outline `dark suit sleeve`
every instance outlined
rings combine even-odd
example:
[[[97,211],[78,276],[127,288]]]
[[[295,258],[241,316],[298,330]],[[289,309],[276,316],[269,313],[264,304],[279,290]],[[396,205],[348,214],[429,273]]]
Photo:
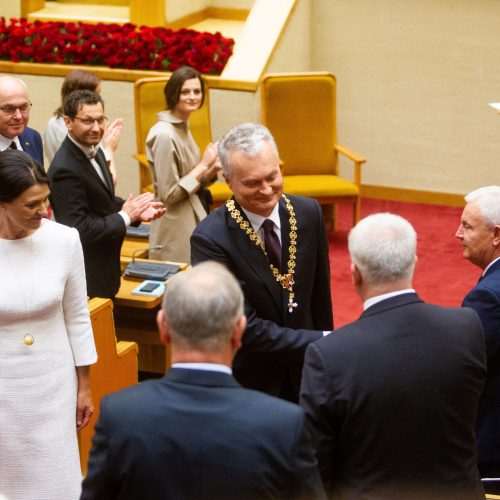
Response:
[[[296,465],[295,475],[296,480],[291,497],[298,499],[326,499],[325,493],[322,484],[318,470],[318,466],[309,432],[303,414],[301,416],[298,427],[298,435],[294,461]]]
[[[500,302],[498,297],[493,291],[479,287],[475,287],[465,298],[462,305],[474,309],[480,317],[484,333],[486,350],[487,356],[488,370],[495,370],[496,374],[500,372],[498,365],[500,361]]]
[[[316,272],[314,278],[314,289],[312,295],[314,299],[311,305],[312,315],[315,329],[325,331],[334,329],[331,295],[330,278],[329,246],[321,206],[316,201],[318,226],[317,233],[317,261]]]
[[[36,130],[27,127],[23,133],[19,137],[22,149],[27,153],[34,159],[43,166],[44,164],[43,144],[41,136]]]
[[[331,487],[335,468],[334,461],[336,442],[337,428],[341,426],[343,415],[342,405],[339,401],[335,401],[333,396],[334,386],[324,362],[320,349],[322,345],[312,344],[307,348],[305,356],[300,395],[300,406],[305,410],[307,423],[313,439],[321,477],[327,492],[331,491]]]
[[[107,434],[107,398],[102,398],[100,406],[100,416],[95,426],[95,433],[92,442],[92,446],[88,463],[88,472],[83,482],[81,500],[95,500],[106,499],[111,500],[118,497],[112,483],[110,471],[109,445]]]
[[[295,360],[297,356],[301,358],[307,345],[323,337],[323,333],[319,331],[283,327],[272,321],[259,317],[254,308],[246,299],[245,288],[246,284],[240,282],[245,296],[245,313],[248,322],[243,339],[243,344],[247,350],[266,352],[278,352],[283,355],[283,360]],[[226,266],[236,276],[238,275],[232,267],[232,262],[222,248],[220,248],[214,240],[201,232],[195,231],[191,238],[191,261],[193,265],[208,260],[216,261]]]
[[[39,164],[43,166],[44,164],[44,160],[43,145],[41,136],[38,132],[34,131],[33,137],[34,145],[35,143],[33,150],[33,157],[38,160]]]
[[[116,213],[104,216],[95,215],[90,212],[90,203],[84,183],[78,173],[68,168],[61,167],[53,170],[48,170],[51,175],[51,188],[50,201],[55,213],[56,220],[61,223],[78,229],[82,243],[90,242],[94,245],[107,244],[112,237],[122,238],[126,230],[125,222],[118,213],[124,201],[117,197],[115,201],[116,207]]]

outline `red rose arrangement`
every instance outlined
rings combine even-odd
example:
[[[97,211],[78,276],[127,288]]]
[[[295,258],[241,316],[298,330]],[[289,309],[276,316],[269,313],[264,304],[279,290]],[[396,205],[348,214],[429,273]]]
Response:
[[[220,74],[232,53],[233,39],[224,37],[220,34],[201,33],[190,29],[171,30],[166,28],[139,26],[129,23],[121,25],[117,24],[92,24],[81,22],[44,22],[37,20],[29,23],[26,19],[11,19],[8,24],[3,16],[0,20],[0,60],[8,60],[14,62],[28,62],[85,65],[101,65],[117,68],[145,70],[172,71],[183,65],[188,65],[205,74]]]

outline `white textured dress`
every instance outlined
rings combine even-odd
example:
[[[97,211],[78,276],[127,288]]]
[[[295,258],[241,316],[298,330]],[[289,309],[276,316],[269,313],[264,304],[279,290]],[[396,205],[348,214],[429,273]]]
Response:
[[[0,239],[0,492],[10,500],[71,500],[79,498],[81,481],[76,429],[76,405],[77,383],[75,366],[93,365],[97,358],[88,311],[82,249],[77,230],[44,219],[40,228],[29,237],[16,240]],[[34,337],[33,345],[27,345],[23,339],[28,332]]]

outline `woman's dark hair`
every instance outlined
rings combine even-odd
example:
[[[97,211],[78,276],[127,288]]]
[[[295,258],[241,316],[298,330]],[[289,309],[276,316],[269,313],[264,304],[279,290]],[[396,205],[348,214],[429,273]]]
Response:
[[[28,154],[19,150],[8,149],[0,153],[0,202],[11,202],[25,191],[34,185],[39,184],[45,184],[49,185],[49,179],[43,167]]]
[[[78,70],[73,70],[68,73],[63,82],[61,89],[61,104],[54,113],[55,116],[59,117],[63,115],[63,104],[65,97],[75,90],[89,90],[95,92],[102,80],[96,74],[89,71],[77,69]]]
[[[197,78],[200,82],[202,95],[201,100],[200,107],[203,105],[205,96],[205,90],[204,81],[200,73],[194,69],[188,66],[182,66],[173,72],[170,78],[164,88],[164,93],[166,101],[167,110],[173,110],[179,101],[182,87],[185,81],[190,79]]]

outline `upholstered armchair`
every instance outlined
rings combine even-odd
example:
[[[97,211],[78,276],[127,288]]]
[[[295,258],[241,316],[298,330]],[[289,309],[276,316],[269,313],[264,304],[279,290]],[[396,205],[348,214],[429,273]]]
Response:
[[[284,191],[288,193],[316,198],[322,206],[329,205],[333,207],[339,202],[350,202],[353,207],[353,223],[358,222],[360,215],[360,196],[361,166],[366,160],[360,155],[337,143],[336,108],[336,80],[334,75],[324,72],[304,73],[269,74],[264,76],[260,86],[261,98],[261,122],[268,127],[275,138],[283,165],[284,181]],[[353,165],[353,175],[350,181],[339,176],[339,153],[351,160]],[[333,227],[335,221],[335,212],[333,208],[331,214]]]

